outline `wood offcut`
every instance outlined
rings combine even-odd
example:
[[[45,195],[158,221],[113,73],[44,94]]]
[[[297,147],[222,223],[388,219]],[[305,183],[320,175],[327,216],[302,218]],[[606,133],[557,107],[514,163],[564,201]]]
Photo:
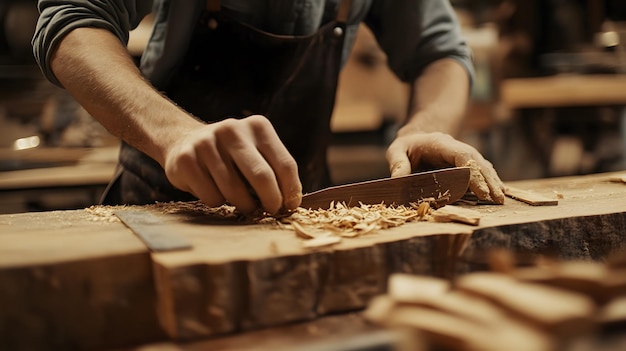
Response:
[[[533,206],[554,206],[558,205],[558,200],[556,199],[549,198],[545,196],[529,191],[513,187],[508,186],[505,190],[505,195],[516,200],[521,201]]]
[[[508,273],[482,271],[465,274],[451,280],[425,276],[396,273],[389,276],[387,292],[370,300],[364,314],[365,318],[379,325],[414,330],[422,336],[427,349],[484,350],[512,350],[527,351],[568,349],[574,340],[584,340],[594,345],[593,340],[599,340],[603,346],[607,338],[605,331],[610,328],[623,331],[626,320],[626,299],[624,295],[626,279],[622,279],[620,289],[616,290],[615,276],[626,277],[624,269],[601,263],[556,261],[548,263],[538,260],[536,265],[513,269]],[[587,282],[592,282],[592,289],[585,286]]]

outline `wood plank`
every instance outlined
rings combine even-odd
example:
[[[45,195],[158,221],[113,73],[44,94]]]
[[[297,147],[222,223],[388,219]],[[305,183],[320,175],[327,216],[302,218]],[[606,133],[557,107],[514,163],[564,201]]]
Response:
[[[118,147],[103,147],[94,149],[72,148],[56,148],[14,151],[0,150],[0,160],[4,161],[25,162],[46,162],[57,165],[53,167],[46,167],[44,171],[37,168],[0,172],[0,191],[8,191],[50,188],[77,187],[83,186],[106,185],[112,179],[116,168]]]
[[[626,224],[626,201],[618,195],[623,193],[623,185],[608,180],[617,173],[601,174],[510,182],[505,185],[525,189],[532,189],[538,193],[558,193],[561,198],[558,206],[535,207],[509,199],[505,200],[504,213],[496,214],[502,210],[491,206],[477,206],[475,210],[487,214],[481,220],[481,225],[473,231],[472,238],[463,254],[459,269],[465,272],[488,268],[489,264],[486,251],[495,248],[505,248],[517,253],[519,264],[528,264],[543,256],[559,259],[604,260],[610,253],[624,247],[624,236]]]
[[[223,300],[215,301],[215,306],[232,306],[225,309],[232,312],[238,299],[246,301],[245,305],[284,295],[296,296],[299,302],[290,304],[290,313],[284,317],[290,321],[308,319],[312,316],[360,308],[370,298],[384,289],[384,283],[388,272],[401,271],[446,275],[452,270],[470,269],[476,265],[462,261],[456,267],[453,261],[435,258],[454,256],[449,250],[459,243],[464,243],[463,237],[470,233],[500,233],[507,238],[525,223],[537,224],[539,231],[518,237],[521,242],[531,237],[551,236],[552,231],[564,220],[575,226],[592,218],[608,218],[616,227],[598,227],[585,235],[596,237],[609,230],[612,235],[605,237],[607,247],[598,246],[598,258],[623,242],[620,236],[625,225],[624,218],[625,204],[611,200],[626,194],[626,190],[608,182],[605,177],[590,177],[583,181],[578,178],[547,184],[549,188],[563,192],[563,198],[561,206],[538,209],[516,201],[507,201],[505,206],[477,206],[472,208],[482,214],[481,224],[475,228],[460,224],[420,222],[385,231],[385,235],[374,235],[344,240],[330,250],[304,254],[295,233],[272,231],[263,233],[265,243],[258,243],[253,251],[247,251],[244,238],[258,237],[257,227],[239,227],[227,235],[233,243],[240,243],[230,248],[224,246],[227,239],[217,231],[211,233],[220,244],[216,245],[198,240],[193,252],[155,256],[155,268],[164,273],[186,266],[202,265],[207,269],[223,264],[220,258],[226,253],[232,257],[235,251],[237,262],[246,261],[239,271],[228,271],[232,274],[227,280],[244,286],[250,281],[256,282],[248,295],[230,295],[225,291],[216,295],[233,297],[226,304]],[[210,320],[221,325],[228,325],[228,330],[239,330],[260,327],[265,321],[250,317],[269,311],[255,307],[256,311],[245,312],[243,321],[235,312],[194,318]],[[589,258],[589,253],[576,244],[584,233],[580,232],[572,236],[572,244],[565,247],[561,255],[568,257]],[[170,320],[170,335],[183,338],[193,332]],[[474,245],[470,239],[471,255],[497,244],[510,247],[496,240],[488,245],[482,240]],[[422,257],[418,258],[411,254],[395,259],[394,253],[402,254],[406,247],[421,246]],[[278,262],[273,273],[259,276],[259,267],[267,267],[268,260]],[[273,280],[264,291],[258,284],[263,278]],[[547,248],[538,245],[524,249],[531,251],[537,248],[537,254],[543,253]],[[543,181],[531,183],[530,188],[546,189]],[[176,316],[177,305],[170,305],[167,315]],[[220,282],[208,282],[205,286],[220,290]],[[193,232],[181,229],[180,234],[190,237]],[[291,257],[290,261],[271,259],[275,257]],[[204,270],[198,276],[208,279],[209,274]],[[209,290],[195,294],[211,296]],[[551,245],[550,249],[559,250],[560,245]],[[197,222],[197,219],[187,218],[186,222]],[[606,212],[617,213],[614,219]],[[515,250],[516,241],[509,241]],[[581,200],[581,189],[586,189]],[[191,309],[196,315],[199,309]],[[445,241],[454,237],[454,242]],[[237,272],[245,276],[236,277]],[[300,281],[300,287],[293,281]],[[206,333],[214,332],[207,328]]]
[[[329,314],[362,309],[372,297],[385,291],[387,279],[391,273],[402,272],[444,277],[485,267],[481,254],[490,248],[501,247],[537,256],[549,252],[558,258],[599,260],[624,244],[623,236],[626,231],[626,186],[608,181],[609,174],[595,176],[515,182],[512,186],[548,193],[557,191],[563,195],[559,206],[535,207],[508,199],[503,206],[487,205],[470,207],[482,215],[478,227],[455,223],[417,222],[354,238],[347,238],[330,248],[312,251],[302,247],[302,240],[294,232],[269,224],[248,224],[238,219],[210,216],[200,211],[171,212],[162,207],[144,207],[162,220],[179,235],[191,241],[194,248],[187,252],[149,253],[139,240],[122,224],[86,211],[68,211],[0,216],[0,273],[14,290],[0,301],[10,301],[14,309],[0,308],[0,325],[11,325],[13,318],[33,305],[41,309],[25,314],[42,323],[19,322],[25,333],[32,333],[34,339],[62,346],[72,343],[86,345],[129,342],[121,327],[151,315],[144,308],[158,304],[159,324],[171,338],[185,339],[220,335],[310,319]],[[63,277],[59,290],[40,288],[48,280],[34,280],[32,271],[44,267]],[[0,348],[12,349],[16,337],[0,333]],[[158,335],[161,328],[154,322],[145,324],[143,336]],[[91,313],[99,323],[79,325],[79,320]],[[108,291],[108,298],[93,298],[93,289]],[[65,319],[66,311],[78,309],[74,323]],[[128,323],[116,326],[106,321],[128,318]],[[125,266],[144,267],[130,270]]]
[[[94,221],[92,216],[84,211],[58,211],[45,213],[31,213],[0,216],[0,331],[0,350],[95,349],[115,347],[162,338],[163,334],[157,322],[155,310],[156,298],[151,272],[151,262],[147,251],[140,241],[125,230],[120,222]]]

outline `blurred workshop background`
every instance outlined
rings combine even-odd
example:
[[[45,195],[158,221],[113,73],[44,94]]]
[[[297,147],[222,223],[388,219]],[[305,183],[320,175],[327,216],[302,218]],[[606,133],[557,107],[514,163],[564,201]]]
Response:
[[[626,169],[626,0],[452,0],[467,40],[474,52],[476,75],[465,125],[458,138],[478,148],[495,166],[504,181],[595,173]],[[118,142],[85,112],[67,93],[44,80],[32,58],[30,43],[37,17],[36,0],[0,0],[0,213],[82,208],[96,203],[114,171]],[[408,87],[398,81],[386,67],[385,56],[366,27],[361,27],[351,58],[342,73],[332,125],[335,140],[329,154],[333,179],[336,184],[388,176],[388,171],[384,156],[386,146],[405,117],[408,99]],[[149,16],[132,34],[128,49],[138,60],[152,28]]]

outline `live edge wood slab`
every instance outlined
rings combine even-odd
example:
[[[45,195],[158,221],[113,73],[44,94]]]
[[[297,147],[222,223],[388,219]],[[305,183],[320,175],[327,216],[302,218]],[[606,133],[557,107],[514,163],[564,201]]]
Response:
[[[171,231],[190,240],[195,247],[190,251],[151,253],[121,222],[100,220],[84,210],[0,215],[0,349],[14,350],[53,349],[106,349],[168,339],[183,340],[226,335],[363,308],[372,297],[384,292],[388,276],[395,271],[444,277],[485,268],[485,251],[491,248],[508,248],[519,254],[522,261],[546,254],[561,259],[601,260],[614,250],[626,246],[626,185],[609,181],[617,173],[585,176],[513,182],[507,185],[560,199],[557,206],[536,207],[508,198],[503,206],[487,205],[470,206],[483,215],[478,226],[450,223],[419,222],[344,241],[330,249],[319,251],[304,250],[294,232],[260,224],[250,225],[200,216],[196,213],[168,213],[152,210]]]

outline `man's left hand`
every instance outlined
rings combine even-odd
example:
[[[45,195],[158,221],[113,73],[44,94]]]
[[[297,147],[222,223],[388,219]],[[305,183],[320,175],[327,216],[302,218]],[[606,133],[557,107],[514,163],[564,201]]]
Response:
[[[386,156],[392,177],[406,175],[419,169],[469,166],[471,174],[469,189],[480,199],[500,204],[504,204],[504,186],[492,164],[484,158],[478,150],[471,146],[455,139],[450,135],[437,132],[430,133],[412,133],[398,136],[388,148]]]

